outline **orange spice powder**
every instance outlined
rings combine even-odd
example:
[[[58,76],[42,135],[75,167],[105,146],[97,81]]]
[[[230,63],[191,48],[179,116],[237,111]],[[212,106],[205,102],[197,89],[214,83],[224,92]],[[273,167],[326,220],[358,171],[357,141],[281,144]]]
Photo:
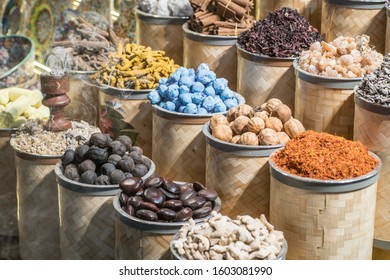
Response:
[[[322,132],[321,133],[310,130],[308,130],[287,142],[284,148],[276,153],[272,158],[276,165],[283,170],[295,175],[316,179],[331,180],[335,180],[353,178],[364,175],[372,171],[378,165],[378,161],[368,154],[368,148],[360,142],[348,140],[342,137]]]

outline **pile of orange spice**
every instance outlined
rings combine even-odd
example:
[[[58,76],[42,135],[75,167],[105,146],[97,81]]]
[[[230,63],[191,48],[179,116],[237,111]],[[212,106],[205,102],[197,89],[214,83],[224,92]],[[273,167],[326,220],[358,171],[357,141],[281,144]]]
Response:
[[[310,130],[308,130],[287,142],[284,148],[273,155],[272,159],[279,168],[295,175],[316,179],[331,180],[335,180],[353,178],[364,175],[372,171],[379,164],[377,160],[368,154],[368,148],[360,142],[348,140],[342,137],[322,132],[321,133]]]

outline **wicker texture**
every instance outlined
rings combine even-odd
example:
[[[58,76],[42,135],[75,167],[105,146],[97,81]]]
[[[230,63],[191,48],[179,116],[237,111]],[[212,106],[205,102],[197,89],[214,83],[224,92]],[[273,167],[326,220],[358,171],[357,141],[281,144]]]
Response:
[[[287,259],[327,260],[334,259],[363,259],[367,260],[372,258],[372,252],[374,229],[374,217],[377,185],[376,183],[366,188],[352,192],[333,194],[323,194],[301,190],[284,184],[271,177],[270,198],[270,222],[279,230],[283,231],[288,244]]]
[[[0,136],[0,166],[3,168],[0,168],[0,232],[0,236],[17,236],[18,234],[17,212],[16,189],[16,184],[15,161],[13,150],[9,143],[10,137],[8,136]],[[0,247],[0,251],[2,250]]]
[[[385,53],[388,54],[386,53],[390,52],[390,21],[389,16],[387,16],[386,25],[386,29],[385,46]]]
[[[339,135],[349,139],[353,139],[354,110],[353,89],[344,90],[327,88],[306,82],[296,77],[295,104],[294,116],[301,121],[305,128],[320,132],[324,131],[333,134]]]
[[[27,160],[16,156],[15,159],[17,179],[18,217],[20,253],[22,259],[60,259],[59,228],[58,201],[58,194],[56,186],[56,179],[54,171],[55,164],[44,164],[44,162],[39,162],[35,160]]]
[[[321,18],[322,0],[256,0],[256,19],[264,19],[268,14],[268,13],[272,12],[276,9],[284,7],[290,7],[296,9],[307,19],[308,19],[311,24],[318,29],[322,28],[321,27]]]
[[[374,247],[373,250],[373,255],[372,259],[375,260],[390,260],[390,250],[385,250],[379,249]]]
[[[363,143],[371,151],[377,154],[381,159],[383,164],[378,182],[378,186],[376,207],[375,228],[374,238],[380,240],[390,242],[390,116],[378,114],[368,111],[356,105],[355,110],[355,117],[354,140],[357,140]]]
[[[174,60],[175,64],[182,65],[183,63],[183,34],[182,25],[176,24],[172,24],[158,25],[141,19],[137,17],[136,22],[136,42],[141,45],[148,46],[155,50],[161,50],[165,51],[165,55]],[[184,25],[185,20],[183,20]]]
[[[268,219],[269,207],[269,196],[270,174],[269,170],[268,157],[247,157],[239,156],[219,150],[207,144],[206,149],[206,186],[216,190],[222,202],[221,209],[222,214],[234,218],[238,215],[250,215],[254,217],[258,217],[264,213]]]
[[[183,50],[183,59],[184,67],[189,68],[196,68],[202,63],[207,63],[211,69],[215,72],[217,77],[227,79],[229,88],[236,91],[237,71],[237,55],[235,46],[211,45],[207,44],[203,42],[194,41],[184,37]]]
[[[153,112],[153,128],[152,132],[153,146],[152,159],[156,166],[156,173],[161,176],[171,178],[178,181],[192,182],[194,181],[205,182],[205,170],[206,148],[205,138],[201,131],[203,124],[181,123],[180,119],[175,119],[167,120]]]
[[[75,75],[70,77],[70,89],[67,94],[71,101],[71,103],[65,107],[65,117],[72,120],[77,121],[85,121],[91,125],[97,126],[98,114],[98,107],[99,101],[98,92],[98,88],[91,85],[85,82],[79,74],[79,76]]]
[[[89,196],[82,193],[71,191],[63,187],[59,186],[60,228],[60,237],[61,255],[62,259],[83,259],[85,260],[114,259],[115,233],[115,212],[112,206],[113,196]]]
[[[370,36],[370,45],[373,45],[378,52],[384,53],[385,47],[386,19],[386,14],[385,9],[355,9],[348,7],[344,7],[341,5],[337,5],[331,4],[324,0],[321,27],[321,32],[325,34],[325,41],[331,41],[340,36],[355,36],[363,34]]]
[[[119,99],[116,97],[104,93],[100,90],[99,98],[100,108],[100,112],[102,109],[101,105],[106,105],[108,101],[110,103],[115,103],[124,117],[124,121],[131,124],[134,128],[135,132],[139,133],[136,140],[135,144],[143,149],[143,153],[146,157],[151,158],[152,154],[152,106],[148,100],[133,100]]]
[[[295,82],[294,70],[291,62],[291,67],[276,66],[272,66],[266,63],[251,61],[240,56],[238,56],[237,79],[237,92],[241,94],[245,99],[247,104],[254,106],[259,106],[271,98],[278,98],[291,108],[294,108]]]
[[[169,260],[171,257],[169,249],[170,242],[173,236],[174,235],[163,235],[134,228],[131,227],[123,223],[117,218],[115,223],[116,227],[115,252],[115,259],[120,260]]]

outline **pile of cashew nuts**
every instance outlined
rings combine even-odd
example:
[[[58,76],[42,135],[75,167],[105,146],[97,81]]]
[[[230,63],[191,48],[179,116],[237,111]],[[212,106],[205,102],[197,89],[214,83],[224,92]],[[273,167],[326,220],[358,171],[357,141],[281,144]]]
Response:
[[[177,253],[183,258],[192,260],[265,260],[276,259],[281,252],[284,238],[283,232],[275,230],[263,214],[258,219],[247,215],[239,216],[235,219],[232,219],[219,213],[213,212],[213,216],[200,225],[196,225],[192,219],[180,229],[177,239],[172,240],[173,246]]]

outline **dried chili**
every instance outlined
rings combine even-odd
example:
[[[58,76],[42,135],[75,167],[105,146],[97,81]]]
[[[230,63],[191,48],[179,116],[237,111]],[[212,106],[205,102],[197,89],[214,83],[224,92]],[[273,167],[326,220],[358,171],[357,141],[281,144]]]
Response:
[[[320,133],[310,130],[300,134],[288,142],[283,149],[272,156],[272,159],[278,167],[292,174],[315,179],[334,180],[353,178],[364,175],[372,171],[378,165],[378,161],[368,154],[368,148],[360,142],[348,140],[342,137],[333,135],[323,132]]]

